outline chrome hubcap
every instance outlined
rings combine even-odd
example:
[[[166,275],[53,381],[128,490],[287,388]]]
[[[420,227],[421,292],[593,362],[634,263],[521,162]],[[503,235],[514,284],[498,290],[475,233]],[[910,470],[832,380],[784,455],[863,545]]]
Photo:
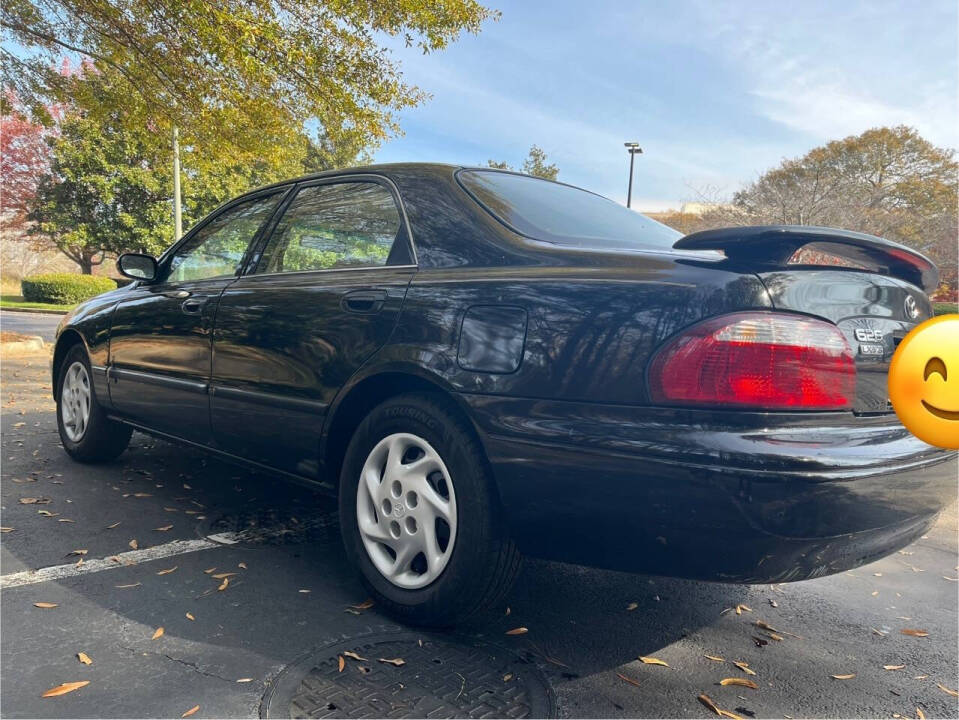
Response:
[[[85,366],[82,362],[76,361],[67,369],[60,394],[60,409],[64,430],[68,438],[73,442],[79,442],[84,435],[88,425],[90,415],[91,391],[89,376]]]
[[[452,553],[456,536],[457,514],[455,494],[449,472],[436,450],[422,438],[408,433],[396,433],[383,438],[371,451],[362,469],[357,495],[357,521],[364,547],[377,570],[394,585],[406,589],[422,588],[434,581],[444,570]]]

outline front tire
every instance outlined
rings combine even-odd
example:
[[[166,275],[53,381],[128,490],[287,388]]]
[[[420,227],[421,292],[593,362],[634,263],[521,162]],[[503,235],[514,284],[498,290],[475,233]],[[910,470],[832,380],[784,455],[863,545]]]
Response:
[[[62,364],[58,378],[57,407],[57,418],[59,435],[64,448],[71,458],[80,462],[91,463],[110,461],[119,456],[128,446],[132,433],[131,427],[109,419],[97,401],[92,379],[90,364],[84,347],[78,343],[69,350]]]
[[[400,620],[417,625],[448,628],[496,605],[508,590],[519,568],[520,556],[506,532],[490,472],[480,446],[458,415],[439,396],[411,394],[390,399],[373,410],[358,427],[349,445],[341,472],[339,502],[342,535],[347,551],[377,603]]]

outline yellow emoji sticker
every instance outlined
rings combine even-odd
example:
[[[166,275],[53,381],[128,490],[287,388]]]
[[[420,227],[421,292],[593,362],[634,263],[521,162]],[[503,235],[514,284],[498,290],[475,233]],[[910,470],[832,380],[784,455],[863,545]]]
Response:
[[[959,315],[949,314],[925,321],[908,333],[900,343],[892,358],[888,378],[889,396],[896,414],[907,429],[920,439],[932,445],[959,450]]]

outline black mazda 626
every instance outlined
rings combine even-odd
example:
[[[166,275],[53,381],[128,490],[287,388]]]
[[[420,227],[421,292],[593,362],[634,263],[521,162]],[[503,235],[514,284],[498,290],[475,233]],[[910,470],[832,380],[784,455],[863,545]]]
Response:
[[[495,603],[511,584],[521,553],[604,567],[735,583],[785,582],[826,575],[882,557],[918,538],[956,493],[956,454],[925,445],[901,427],[887,400],[886,371],[897,340],[931,313],[926,291],[935,286],[937,271],[922,254],[876,237],[816,227],[750,227],[681,234],[591,192],[510,172],[406,163],[324,173],[263,188],[226,203],[159,257],[122,255],[117,266],[134,283],[81,304],[60,325],[52,366],[60,435],[67,452],[80,462],[111,460],[125,449],[133,428],[185,443],[338,493],[344,546],[379,604],[412,622],[449,625]]]

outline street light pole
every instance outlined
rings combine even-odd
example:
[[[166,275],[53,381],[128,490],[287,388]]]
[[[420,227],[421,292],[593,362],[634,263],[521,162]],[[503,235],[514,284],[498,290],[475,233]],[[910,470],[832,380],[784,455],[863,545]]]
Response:
[[[631,208],[631,199],[633,179],[634,160],[636,154],[642,154],[643,151],[636,142],[628,142],[623,143],[630,155],[630,163],[628,187],[627,208]]]
[[[174,241],[179,240],[182,235],[182,217],[181,202],[180,179],[180,162],[178,136],[178,128],[174,126],[172,132],[173,166],[173,196],[174,218]]]

